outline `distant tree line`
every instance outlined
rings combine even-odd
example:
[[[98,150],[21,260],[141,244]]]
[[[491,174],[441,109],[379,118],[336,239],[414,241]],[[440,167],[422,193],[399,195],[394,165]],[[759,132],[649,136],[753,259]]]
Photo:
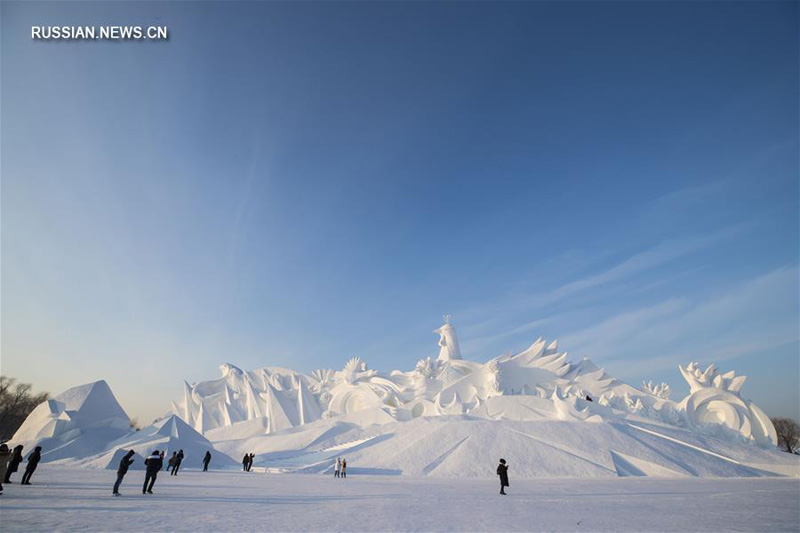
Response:
[[[800,425],[794,420],[786,418],[772,418],[771,420],[775,428],[778,439],[778,447],[783,450],[790,453],[796,453],[800,452]]]
[[[0,375],[0,442],[5,442],[12,437],[35,407],[49,398],[49,394],[45,392],[33,395],[31,384],[17,382],[15,378]]]

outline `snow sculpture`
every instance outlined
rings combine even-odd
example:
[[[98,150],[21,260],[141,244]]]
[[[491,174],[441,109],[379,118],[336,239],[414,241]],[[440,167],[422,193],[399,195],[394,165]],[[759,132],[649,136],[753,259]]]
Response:
[[[698,429],[710,425],[728,429],[744,438],[762,444],[777,445],[777,436],[773,425],[768,416],[751,402],[742,398],[739,393],[746,379],[746,376],[736,376],[734,370],[721,375],[714,364],[710,365],[702,372],[697,363],[691,362],[685,369],[679,365],[679,370],[690,387],[690,394],[680,404],[689,425]]]
[[[671,390],[668,384],[663,382],[655,386],[652,381],[642,382],[642,390],[645,392],[657,397],[665,399],[669,399],[671,394]]]
[[[100,466],[107,462],[106,468],[116,468],[118,464],[111,461],[102,461],[103,456],[111,457],[118,455],[118,451],[134,449],[137,453],[144,457],[149,456],[153,450],[164,450],[168,457],[173,451],[184,450],[186,464],[197,465],[208,450],[212,453],[212,464],[216,467],[238,465],[238,461],[235,461],[228,456],[214,449],[213,445],[204,437],[175,415],[171,415],[155,422],[154,424],[134,433],[116,440],[109,444],[110,452],[89,460],[99,461]]]
[[[335,382],[328,390],[330,400],[326,407],[329,415],[347,414],[370,408],[397,407],[401,390],[396,384],[389,380],[380,376],[375,370],[368,370],[366,364],[357,356],[348,361],[343,370],[334,376]]]
[[[433,332],[440,335],[439,346],[440,346],[440,350],[438,358],[441,361],[445,361],[461,359],[461,354],[457,336],[454,328],[450,323],[451,315],[444,315],[445,324]]]
[[[439,335],[439,356],[420,359],[411,372],[395,370],[387,374],[373,370],[359,357],[352,357],[341,370],[321,369],[307,375],[283,368],[270,367],[245,372],[230,364],[221,365],[221,378],[192,385],[185,384],[183,401],[173,404],[173,411],[201,434],[246,422],[253,432],[272,433],[318,420],[361,413],[358,420],[381,424],[388,420],[406,421],[422,416],[470,415],[498,419],[508,416],[516,420],[541,417],[577,421],[597,421],[609,416],[646,418],[700,430],[722,426],[758,443],[775,443],[774,429],[766,416],[754,405],[737,395],[745,379],[732,373],[718,374],[713,366],[702,373],[694,363],[680,370],[691,386],[691,395],[681,403],[671,402],[669,385],[646,382],[638,389],[613,378],[586,358],[574,364],[567,361],[567,353],[559,351],[557,342],[550,343],[540,338],[520,353],[499,355],[484,363],[462,359],[456,330],[447,314],[444,324],[434,332]],[[498,401],[517,397],[531,397],[531,401]],[[524,405],[536,405],[535,409],[525,409]]]
[[[76,454],[85,454],[100,450],[108,442],[131,432],[130,419],[117,401],[107,383],[102,380],[69,389],[51,399],[46,400],[34,409],[10,440],[16,444],[22,444],[27,448],[41,444],[44,449],[43,458],[45,462],[64,457],[70,457]]]
[[[47,400],[35,408],[12,438],[13,442],[29,442],[49,438],[60,438],[67,441],[88,430],[106,428],[121,430],[126,432],[130,430],[130,419],[116,400],[107,383],[102,380],[80,386],[71,388],[55,397]]]

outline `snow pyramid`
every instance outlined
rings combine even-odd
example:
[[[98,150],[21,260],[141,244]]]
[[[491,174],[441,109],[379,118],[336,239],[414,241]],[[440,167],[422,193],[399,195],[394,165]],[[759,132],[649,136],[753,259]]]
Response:
[[[165,451],[167,457],[180,450],[184,451],[184,459],[183,466],[202,467],[201,461],[207,451],[212,453],[212,467],[220,467],[235,466],[239,463],[226,455],[217,451],[207,439],[175,415],[171,415],[142,430],[135,433],[131,436],[125,437],[111,443],[109,447],[113,449],[133,449],[138,453],[145,456],[150,455],[154,450]]]
[[[60,461],[59,464],[102,469],[116,469],[122,456],[131,449],[136,452],[134,456],[135,461],[130,469],[144,469],[143,458],[151,455],[154,450],[164,451],[167,458],[181,449],[184,453],[183,467],[197,468],[202,466],[202,459],[208,450],[212,455],[211,469],[237,466],[238,462],[223,453],[217,451],[209,441],[179,418],[173,415],[156,422],[156,423],[141,430],[126,435],[107,444],[105,451],[86,457]]]
[[[103,379],[95,382],[71,388],[55,397],[47,400],[35,408],[11,439],[12,444],[21,444],[28,450],[35,446],[43,446],[42,461],[47,462],[63,458],[84,457],[103,450],[107,443],[131,432],[129,417],[117,401],[109,386]]]

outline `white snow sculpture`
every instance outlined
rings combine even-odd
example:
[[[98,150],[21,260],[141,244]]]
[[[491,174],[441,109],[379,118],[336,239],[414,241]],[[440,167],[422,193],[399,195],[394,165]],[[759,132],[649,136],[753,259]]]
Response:
[[[72,435],[77,435],[86,430],[98,428],[120,429],[126,431],[130,431],[130,419],[116,400],[107,383],[102,380],[71,388],[55,397],[47,400],[36,407],[15,434],[12,440],[16,442],[33,441],[44,438],[63,437],[68,438]]]
[[[330,400],[326,410],[332,415],[347,414],[371,408],[392,407],[397,407],[400,388],[390,380],[382,377],[374,370],[368,370],[366,363],[356,356],[348,361],[343,370],[335,375],[335,382],[329,389]]]
[[[130,419],[117,401],[107,383],[102,380],[71,388],[58,395],[39,404],[26,419],[11,439],[12,443],[24,445],[26,449],[40,444],[43,448],[43,461],[47,462],[57,459],[79,455],[85,455],[102,450],[108,442],[131,432]]]
[[[173,453],[183,449],[185,457],[185,464],[197,465],[208,450],[212,453],[212,466],[217,467],[238,465],[238,461],[235,461],[228,456],[214,449],[213,445],[203,436],[187,424],[179,417],[171,415],[156,422],[152,425],[134,433],[116,440],[109,444],[109,448],[113,454],[118,454],[118,450],[127,450],[134,449],[140,456],[147,457],[155,450],[164,451],[168,457]],[[118,463],[109,462],[107,468],[116,468]]]
[[[461,354],[458,339],[454,328],[450,323],[451,315],[444,315],[445,324],[433,332],[440,335],[439,345],[440,349],[438,360],[445,361],[461,359]]]
[[[718,374],[713,366],[702,372],[693,364],[681,371],[693,390],[691,396],[681,403],[671,402],[669,385],[646,382],[638,389],[613,378],[586,358],[575,364],[567,362],[567,353],[559,351],[557,342],[548,343],[541,337],[520,353],[501,355],[483,363],[462,359],[457,334],[449,316],[445,316],[445,323],[435,331],[439,336],[439,355],[418,360],[411,372],[395,370],[387,374],[373,370],[359,357],[351,358],[342,370],[321,369],[307,375],[286,369],[271,367],[245,372],[230,364],[222,365],[220,379],[185,386],[183,401],[173,405],[173,412],[202,433],[246,422],[251,431],[272,433],[321,419],[364,413],[358,420],[410,420],[422,416],[442,416],[468,414],[496,419],[506,416],[516,420],[535,419],[547,416],[562,420],[595,421],[607,416],[649,418],[670,424],[701,429],[721,425],[759,443],[775,442],[774,430],[766,416],[751,403],[737,396],[745,377],[736,377],[734,373]],[[497,398],[512,398],[521,396],[537,398],[548,406],[543,412],[541,403],[531,411],[529,402],[497,402]]]
[[[746,376],[736,376],[733,370],[721,375],[714,364],[710,365],[702,372],[697,363],[691,362],[685,369],[679,365],[680,371],[690,387],[690,394],[680,404],[689,425],[699,428],[709,425],[726,428],[746,439],[762,444],[777,445],[777,436],[773,425],[768,416],[750,401],[742,398],[739,393],[746,379]]]
[[[652,381],[643,382],[642,387],[643,391],[657,397],[664,399],[669,399],[671,394],[671,390],[668,384],[664,382],[655,386]]]

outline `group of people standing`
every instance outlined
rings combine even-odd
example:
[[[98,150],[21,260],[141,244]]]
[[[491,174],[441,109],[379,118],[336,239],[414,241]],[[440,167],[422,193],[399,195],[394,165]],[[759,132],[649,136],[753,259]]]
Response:
[[[2,483],[12,483],[11,479],[11,475],[17,472],[20,464],[23,462],[23,445],[18,445],[11,451],[6,443],[0,445],[0,495],[3,491]],[[30,480],[41,459],[41,446],[36,446],[33,451],[28,455],[26,467],[20,483],[22,485],[31,485]]]
[[[145,478],[142,490],[142,494],[153,494],[153,489],[157,476],[158,472],[164,468],[165,451],[154,450],[150,456],[146,458],[144,462],[146,471]],[[135,454],[134,450],[129,450],[120,461],[117,472],[117,479],[113,487],[112,495],[120,497],[119,488],[129,468],[134,463],[133,455]],[[184,453],[182,449],[177,452],[173,452],[173,456],[167,461],[167,468],[171,476],[176,476],[184,458]],[[203,471],[207,473],[211,458],[211,454],[208,450],[202,460],[203,466]]]
[[[23,462],[22,445],[15,446],[13,453],[5,443],[0,445],[0,496],[3,491],[2,483],[11,483],[11,475],[19,470],[19,465]],[[158,472],[163,469],[165,452],[156,450],[144,461],[146,470],[142,494],[153,494],[152,490],[156,480]],[[122,458],[118,466],[117,477],[112,494],[120,497],[119,488],[129,468],[134,462],[134,450],[129,450]],[[20,485],[31,485],[30,480],[41,459],[41,446],[36,446],[33,451],[28,455],[26,468],[21,480]],[[500,495],[506,495],[505,488],[509,486],[508,475],[508,466],[505,459],[500,458],[496,472],[500,480]],[[168,468],[171,476],[176,476],[184,458],[184,453],[182,449],[174,453],[168,462]],[[339,457],[334,464],[334,478],[346,478],[347,466],[347,459]],[[243,471],[250,472],[256,454],[248,453],[242,458]],[[208,450],[202,460],[204,473],[208,470],[211,459],[211,454]]]
[[[334,476],[337,478],[346,478],[347,461],[343,458],[337,458],[334,467]]]

